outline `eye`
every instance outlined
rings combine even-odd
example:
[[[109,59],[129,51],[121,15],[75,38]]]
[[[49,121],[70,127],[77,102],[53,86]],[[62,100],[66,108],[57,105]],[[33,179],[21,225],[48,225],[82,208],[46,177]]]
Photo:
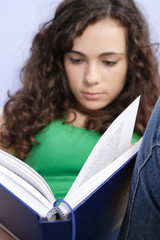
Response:
[[[108,61],[104,60],[103,63],[107,66],[113,66],[118,62],[116,61]]]
[[[79,64],[83,62],[84,62],[84,60],[79,58],[70,58],[69,60],[74,64]]]

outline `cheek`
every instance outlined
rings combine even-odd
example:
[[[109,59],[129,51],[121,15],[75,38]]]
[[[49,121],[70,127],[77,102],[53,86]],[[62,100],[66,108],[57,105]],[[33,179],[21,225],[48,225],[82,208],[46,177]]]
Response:
[[[76,81],[72,81],[72,79],[70,77],[68,80],[69,86],[72,92],[76,89]]]
[[[119,79],[119,81],[117,81],[117,83],[115,87],[118,89],[116,90],[120,92],[124,87],[126,80],[126,74],[122,74]]]
[[[118,78],[118,80],[117,87],[119,84],[119,88],[123,88],[125,84],[127,75],[127,71],[128,67],[127,63],[124,63],[118,70],[117,74]]]
[[[68,67],[67,69],[66,67],[66,74],[69,85],[71,90],[74,91],[78,88],[80,88],[82,83],[82,76],[81,72],[77,70],[78,69],[72,67]]]
[[[109,81],[107,85],[106,83],[106,87],[114,94],[118,94],[124,87],[126,80],[126,71],[123,71],[119,70],[121,71],[116,71],[110,75]]]
[[[79,87],[78,86],[79,82],[78,82],[76,77],[72,71],[72,74],[67,74],[67,76],[69,87],[71,91],[73,94],[76,93],[76,92]]]
[[[63,66],[65,66],[65,71],[68,83],[70,87],[72,86],[74,82],[73,79],[73,74],[71,69],[67,64]]]

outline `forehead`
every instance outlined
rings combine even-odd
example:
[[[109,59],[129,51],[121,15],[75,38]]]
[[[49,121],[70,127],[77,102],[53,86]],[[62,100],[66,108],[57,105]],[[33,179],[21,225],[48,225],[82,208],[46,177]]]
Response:
[[[111,51],[117,52],[121,52],[125,53],[126,51],[126,29],[117,21],[110,18],[106,18],[104,19],[99,21],[94,24],[89,25],[84,31],[82,35],[75,38],[73,42],[73,50],[81,51],[82,52],[87,52],[85,53],[92,51],[99,53]]]

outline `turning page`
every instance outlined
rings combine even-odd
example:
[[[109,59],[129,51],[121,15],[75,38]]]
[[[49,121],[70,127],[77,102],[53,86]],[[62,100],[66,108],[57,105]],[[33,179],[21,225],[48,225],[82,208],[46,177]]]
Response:
[[[140,100],[140,96],[130,104],[114,121],[102,136],[93,149],[86,162],[85,163],[76,179],[67,195],[70,194],[82,185],[89,179],[93,176],[95,175],[107,166],[111,164],[115,159],[121,155],[130,148],[132,136],[138,109]]]

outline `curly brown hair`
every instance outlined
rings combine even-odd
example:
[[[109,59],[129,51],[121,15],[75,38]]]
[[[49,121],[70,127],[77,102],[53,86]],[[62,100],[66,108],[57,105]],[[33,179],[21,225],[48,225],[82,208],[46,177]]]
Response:
[[[21,71],[20,77],[23,87],[13,95],[8,94],[9,98],[4,107],[3,117],[5,122],[3,125],[1,135],[1,142],[3,147],[14,147],[16,153],[19,158],[24,159],[32,149],[33,143],[36,143],[35,136],[38,132],[53,120],[64,117],[70,110],[76,108],[75,99],[70,90],[66,76],[63,61],[64,54],[72,50],[74,38],[81,35],[87,27],[89,25],[108,17],[117,20],[121,25],[125,27],[127,33],[126,38],[128,61],[128,71],[124,88],[117,98],[102,110],[90,113],[85,124],[86,129],[94,129],[102,133],[106,130],[113,120],[139,95],[141,95],[141,102],[136,123],[135,129],[141,136],[143,134],[153,107],[159,95],[158,81],[159,81],[157,60],[154,51],[155,44],[150,44],[148,27],[144,17],[132,0],[65,0],[59,6],[56,11],[53,19],[43,25],[33,40],[30,57]]]

